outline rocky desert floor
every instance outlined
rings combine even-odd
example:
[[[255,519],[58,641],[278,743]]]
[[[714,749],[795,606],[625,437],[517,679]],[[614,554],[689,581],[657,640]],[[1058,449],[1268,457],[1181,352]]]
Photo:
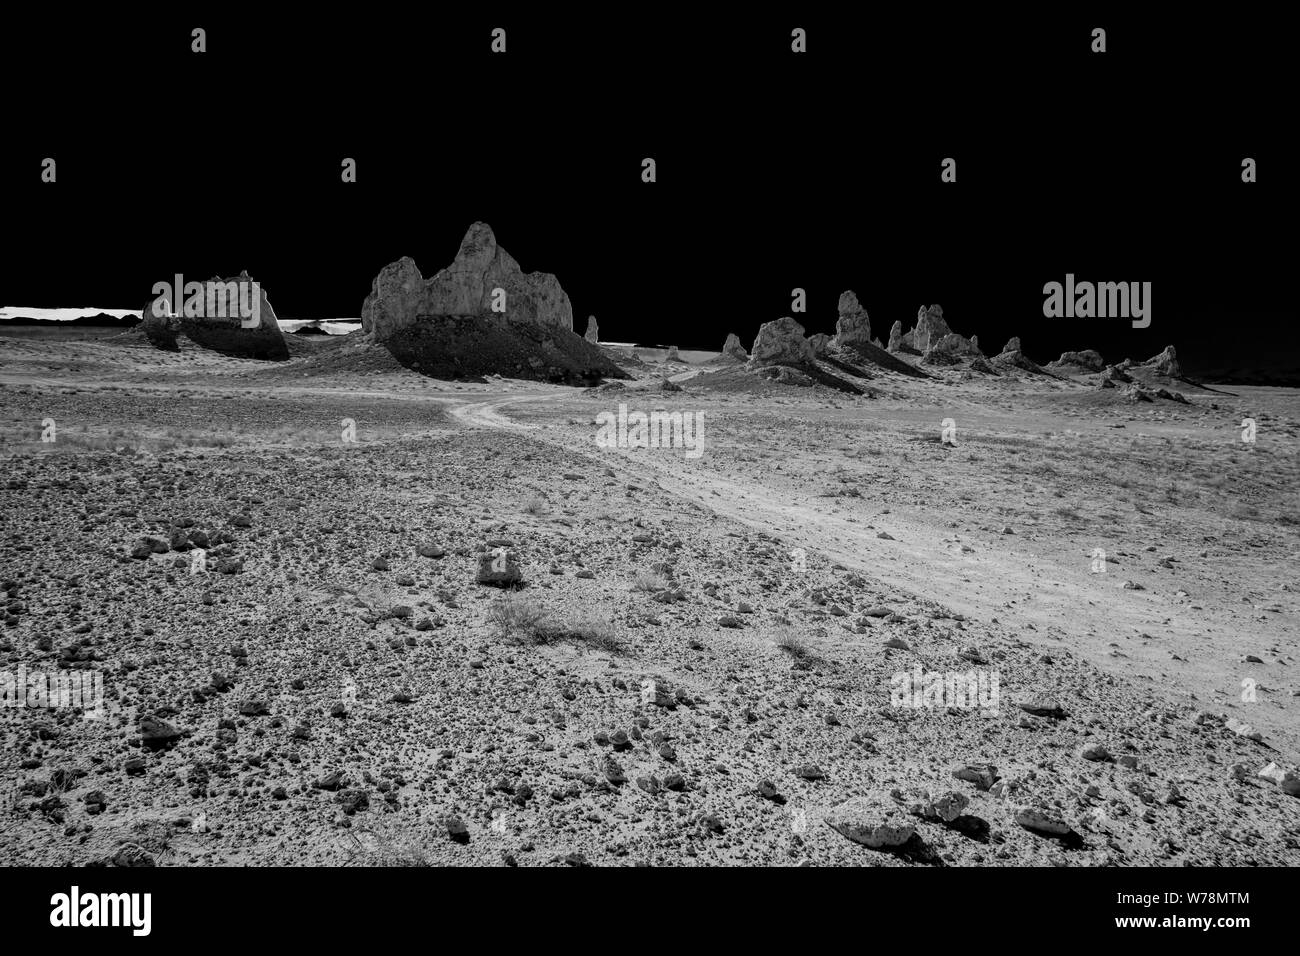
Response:
[[[0,864],[155,865],[1300,865],[1300,800],[1277,781],[1300,760],[1300,395],[1285,389],[1188,390],[1189,403],[1133,403],[1075,380],[877,376],[867,397],[750,379],[694,352],[678,363],[643,349],[625,386],[581,389],[507,380],[455,383],[424,378],[378,356],[344,363],[303,349],[284,364],[29,336],[0,338],[1,672],[99,671],[105,710],[0,708]],[[595,417],[619,407],[703,415],[702,450],[600,448]],[[898,706],[890,687],[915,671],[997,675],[995,707]],[[509,555],[523,577],[512,589],[476,582],[485,555]],[[1255,444],[1240,440],[1245,417],[1258,422]]]

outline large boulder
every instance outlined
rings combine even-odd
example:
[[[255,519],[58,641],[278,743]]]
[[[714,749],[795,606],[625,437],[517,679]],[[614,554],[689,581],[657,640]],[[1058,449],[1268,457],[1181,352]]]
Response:
[[[1145,367],[1149,368],[1157,374],[1173,378],[1181,378],[1183,374],[1180,364],[1177,359],[1174,346],[1168,345],[1161,353],[1144,363]]]
[[[812,345],[805,336],[805,328],[792,317],[784,317],[777,320],[763,323],[753,344],[749,361],[753,366],[805,364],[814,358]]]
[[[868,794],[849,799],[825,813],[823,820],[830,828],[851,841],[875,849],[892,849],[901,847],[909,841],[915,832],[915,826],[905,808],[883,795]]]
[[[381,269],[361,310],[362,333],[381,343],[404,329],[445,316],[470,316],[491,314],[497,288],[505,291],[504,316],[513,319],[522,319],[569,332],[573,331],[572,306],[556,277],[547,273],[524,273],[514,259],[498,244],[490,227],[479,221],[469,227],[453,263],[425,281],[413,260],[407,256]]]
[[[588,317],[588,322],[584,338],[594,344],[598,343],[598,324],[595,316],[593,315]]]
[[[749,357],[749,353],[745,350],[738,337],[735,333],[730,333],[727,338],[722,350],[724,355],[741,361],[747,361]]]
[[[912,334],[912,343],[913,347],[924,353],[952,331],[944,319],[941,306],[935,304],[927,308],[923,306],[918,311],[917,325]]]
[[[155,347],[179,351],[181,336],[203,348],[238,357],[278,360],[289,359],[288,345],[264,289],[244,271],[239,276],[226,279],[215,277],[203,285],[203,295],[188,296],[179,303],[171,303],[172,296],[161,295],[146,302],[138,328]]]
[[[840,347],[851,347],[862,343],[871,344],[871,332],[869,316],[858,300],[853,291],[845,291],[838,299],[838,317],[834,339],[835,344]]]

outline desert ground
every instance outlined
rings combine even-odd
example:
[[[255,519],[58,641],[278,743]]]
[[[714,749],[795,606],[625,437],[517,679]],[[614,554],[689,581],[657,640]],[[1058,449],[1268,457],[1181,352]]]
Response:
[[[1289,389],[1188,390],[1188,402],[1135,402],[1071,378],[981,377],[937,370],[929,380],[880,371],[862,395],[746,377],[713,353],[623,349],[631,380],[589,389],[498,378],[454,383],[421,376],[375,350],[338,362],[350,342],[297,343],[286,363],[29,334],[0,338],[1,670],[101,672],[105,710],[0,708],[0,864],[154,865],[1300,865],[1300,800],[1277,781],[1300,757],[1300,395]],[[701,452],[600,446],[596,420],[622,405],[702,416]],[[900,706],[890,698],[896,675],[916,671],[997,673],[996,707]],[[523,579],[509,588],[476,581],[479,571],[507,553]],[[1256,442],[1242,442],[1242,419],[1257,421]]]

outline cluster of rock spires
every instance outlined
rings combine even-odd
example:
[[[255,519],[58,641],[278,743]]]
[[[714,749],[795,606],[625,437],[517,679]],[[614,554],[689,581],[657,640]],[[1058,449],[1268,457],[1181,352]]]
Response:
[[[750,352],[746,353],[735,333],[729,334],[723,349],[723,357],[760,369],[811,369],[819,359],[841,367],[848,361],[860,374],[862,362],[921,377],[925,373],[899,356],[920,356],[920,365],[965,365],[971,371],[997,376],[1016,370],[1051,377],[1073,374],[1099,374],[1098,387],[1113,387],[1116,382],[1131,383],[1123,369],[1135,367],[1129,359],[1119,366],[1108,366],[1096,350],[1068,351],[1045,369],[1024,355],[1019,336],[1010,338],[1001,352],[991,358],[984,355],[976,335],[968,338],[953,331],[945,319],[941,305],[921,306],[914,327],[905,331],[901,321],[894,321],[885,348],[872,335],[870,317],[854,292],[848,290],[840,295],[835,336],[806,334],[804,326],[790,316],[762,324]],[[1172,345],[1140,367],[1160,376],[1180,379],[1183,373]],[[1150,400],[1153,396],[1185,401],[1178,393],[1136,385],[1125,395],[1133,400]],[[767,377],[804,383],[799,377],[786,373]]]

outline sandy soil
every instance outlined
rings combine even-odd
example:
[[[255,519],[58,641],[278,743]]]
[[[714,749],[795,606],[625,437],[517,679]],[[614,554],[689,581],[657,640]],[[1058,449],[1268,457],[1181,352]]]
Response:
[[[718,375],[705,356],[669,365],[648,349],[629,388],[581,390],[522,382],[452,383],[422,378],[378,357],[358,370],[302,357],[276,365],[203,354],[25,337],[0,341],[0,454],[4,455],[0,671],[98,671],[106,693],[105,711],[0,709],[0,863],[214,864],[610,864],[1069,865],[1300,864],[1300,800],[1257,772],[1300,757],[1297,663],[1300,397],[1287,389],[1188,390],[1189,403],[1130,404],[1078,381],[873,378],[870,398]],[[702,454],[598,446],[596,418],[620,405],[704,415]],[[916,670],[997,675],[997,707],[899,706],[890,686]],[[476,571],[507,551],[523,577],[513,591],[476,582]],[[202,573],[190,574],[194,541],[208,542]],[[1241,418],[1258,421],[1257,442],[1241,442]],[[944,418],[956,424],[956,446],[939,441]],[[58,440],[39,440],[49,418]]]

